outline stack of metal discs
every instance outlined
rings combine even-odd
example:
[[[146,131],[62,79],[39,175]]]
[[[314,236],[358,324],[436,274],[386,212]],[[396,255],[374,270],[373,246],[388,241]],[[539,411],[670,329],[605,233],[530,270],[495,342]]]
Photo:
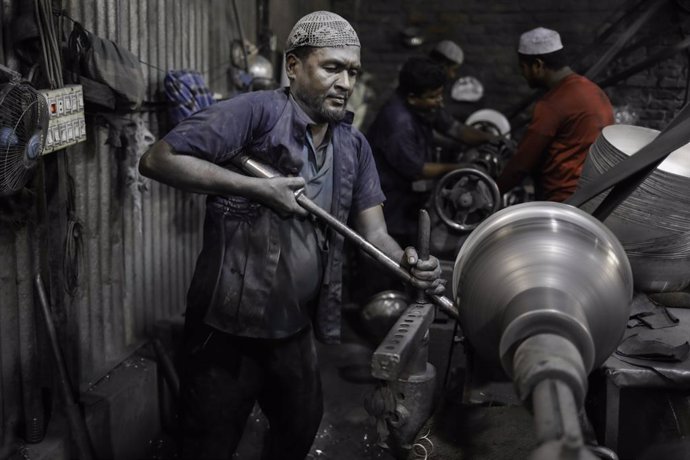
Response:
[[[681,290],[690,285],[690,143],[670,154],[620,206],[604,221],[621,242],[627,253],[633,272],[636,290],[647,292],[664,292]],[[583,169],[579,185],[581,187],[621,161],[634,154],[650,142],[660,133],[656,130],[628,125],[613,125],[605,128],[591,148]],[[603,194],[581,207],[591,213],[607,194]]]

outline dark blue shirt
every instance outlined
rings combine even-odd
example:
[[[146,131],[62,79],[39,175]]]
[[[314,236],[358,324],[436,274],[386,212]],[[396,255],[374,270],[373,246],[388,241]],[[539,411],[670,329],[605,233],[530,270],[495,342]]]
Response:
[[[287,223],[271,210],[244,197],[210,195],[207,200],[203,246],[188,293],[187,324],[204,323],[227,333],[251,337],[280,337],[290,332],[272,330],[269,305],[282,249],[281,229]],[[175,127],[164,139],[176,152],[202,158],[227,168],[234,169],[233,159],[241,153],[272,166],[284,175],[299,175],[304,165],[302,154],[308,141],[307,130],[312,121],[290,101],[287,89],[252,92],[221,102],[193,115]],[[382,203],[384,199],[369,145],[363,135],[351,126],[351,113],[347,120],[329,125],[333,153],[333,187],[330,211],[340,222],[346,222],[350,216]],[[320,339],[333,342],[339,339],[342,284],[343,237],[332,231],[327,231],[328,250],[321,275],[321,283],[314,320],[315,331]],[[282,298],[284,308],[299,309],[299,294],[294,286],[286,286]]]
[[[285,336],[306,327],[310,323],[314,301],[318,298],[325,260],[324,256],[328,245],[324,236],[323,225],[312,219],[294,217],[285,220],[280,228],[281,250],[272,290],[264,316],[268,325],[267,330],[277,337]],[[333,146],[329,135],[318,148],[314,147],[309,129],[307,135],[307,142],[301,153],[303,164],[300,174],[305,180],[304,195],[323,209],[331,210],[333,186]],[[294,292],[297,296],[297,302],[284,303],[285,292]],[[291,98],[296,110],[302,111],[296,102]],[[322,161],[317,161],[318,154]]]
[[[407,106],[404,98],[396,92],[380,111],[367,133],[380,176],[381,186],[386,197],[384,212],[389,232],[398,238],[404,244],[414,243],[417,231],[418,213],[420,208],[424,207],[428,194],[412,191],[412,182],[421,176],[424,163],[432,161],[434,152],[433,135],[434,128],[444,131],[448,129],[448,121],[439,117],[429,120],[419,115]]]

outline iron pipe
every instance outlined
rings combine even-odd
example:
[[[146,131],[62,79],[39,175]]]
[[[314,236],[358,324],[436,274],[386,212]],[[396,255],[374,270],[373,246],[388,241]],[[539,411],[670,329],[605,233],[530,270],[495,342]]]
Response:
[[[411,283],[412,275],[397,262],[346,225],[335,218],[304,195],[302,190],[296,190],[295,195],[297,203],[310,213],[319,218],[378,262],[385,268],[407,283]],[[282,175],[270,167],[245,156],[241,156],[238,161],[242,168],[248,173],[255,177],[264,178],[274,178]],[[458,312],[451,300],[444,296],[432,294],[428,297],[447,314],[455,319],[459,317]]]

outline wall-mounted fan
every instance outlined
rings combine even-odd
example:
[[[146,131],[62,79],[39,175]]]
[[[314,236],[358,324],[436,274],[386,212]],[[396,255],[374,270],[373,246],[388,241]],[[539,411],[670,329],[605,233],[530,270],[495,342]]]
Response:
[[[22,80],[19,74],[1,66],[0,72],[7,82],[0,84],[0,196],[10,195],[22,189],[31,177],[31,172],[38,162],[44,147],[49,118],[49,114],[46,99],[27,82]]]

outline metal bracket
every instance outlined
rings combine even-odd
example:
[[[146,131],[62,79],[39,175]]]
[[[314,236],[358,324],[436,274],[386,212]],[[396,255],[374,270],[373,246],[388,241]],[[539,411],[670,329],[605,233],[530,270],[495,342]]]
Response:
[[[406,367],[410,359],[419,349],[428,331],[433,319],[434,305],[428,304],[413,304],[403,313],[374,353],[371,360],[372,376],[376,378],[388,381],[395,381]]]

